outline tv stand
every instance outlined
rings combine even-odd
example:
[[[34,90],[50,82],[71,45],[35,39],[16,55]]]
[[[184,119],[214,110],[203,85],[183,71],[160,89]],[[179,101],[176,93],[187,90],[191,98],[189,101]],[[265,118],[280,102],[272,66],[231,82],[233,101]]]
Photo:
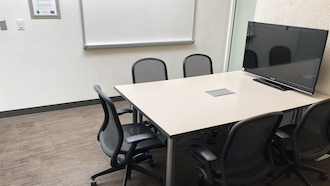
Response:
[[[253,79],[253,80],[264,84],[283,91],[289,90],[293,90],[292,89],[286,86],[278,84],[274,82],[261,78],[256,78],[258,79]]]

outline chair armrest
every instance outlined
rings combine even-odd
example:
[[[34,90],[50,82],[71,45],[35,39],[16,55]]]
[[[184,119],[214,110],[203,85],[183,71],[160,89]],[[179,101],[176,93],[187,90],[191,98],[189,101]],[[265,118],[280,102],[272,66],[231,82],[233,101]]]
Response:
[[[117,109],[116,111],[118,115],[118,116],[126,113],[130,113],[134,112],[130,109]]]
[[[197,153],[206,160],[206,161],[211,162],[217,159],[217,158],[211,151],[204,147],[200,145],[196,144],[193,144],[189,147],[191,147],[193,151]]]
[[[126,138],[126,142],[129,143],[138,143],[145,140],[150,139],[154,139],[158,137],[153,133],[142,133],[144,134],[140,134],[132,136]]]
[[[285,139],[291,137],[289,135],[281,130],[278,129],[276,132],[276,136],[277,136],[282,139]]]

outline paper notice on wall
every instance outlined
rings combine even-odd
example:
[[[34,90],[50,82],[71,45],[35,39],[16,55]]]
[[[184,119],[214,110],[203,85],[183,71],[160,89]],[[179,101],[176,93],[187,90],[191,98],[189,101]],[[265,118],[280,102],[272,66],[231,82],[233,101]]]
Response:
[[[33,5],[34,15],[57,15],[56,2],[55,0],[33,0]]]

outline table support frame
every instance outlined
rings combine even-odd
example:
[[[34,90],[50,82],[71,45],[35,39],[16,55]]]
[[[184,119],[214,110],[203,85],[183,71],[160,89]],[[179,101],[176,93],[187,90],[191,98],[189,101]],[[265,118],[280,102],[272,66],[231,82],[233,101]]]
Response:
[[[174,181],[175,165],[175,160],[176,142],[176,138],[167,138],[167,154],[166,171],[166,186],[169,186],[174,185]]]

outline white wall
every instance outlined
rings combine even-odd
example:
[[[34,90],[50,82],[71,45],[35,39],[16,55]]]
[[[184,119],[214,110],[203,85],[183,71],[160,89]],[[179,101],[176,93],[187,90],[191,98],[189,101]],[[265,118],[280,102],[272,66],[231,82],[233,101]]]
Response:
[[[27,0],[0,0],[0,20],[6,20],[8,31],[0,31],[0,111],[4,111],[34,107],[93,99],[97,98],[92,86],[98,83],[109,96],[115,96],[119,94],[113,89],[114,85],[131,83],[131,66],[134,61],[146,57],[154,57],[162,59],[167,63],[169,76],[170,79],[182,77],[182,60],[188,55],[194,53],[204,53],[210,56],[214,62],[214,73],[222,72],[229,18],[231,0],[197,0],[195,18],[195,43],[191,45],[132,48],[89,50],[83,50],[82,32],[79,0],[59,0],[62,19],[31,19]],[[24,19],[25,30],[19,32],[16,27],[16,19]]]
[[[329,0],[319,0],[315,1],[307,0],[275,0],[258,0],[257,2],[254,19],[258,22],[262,22],[287,25],[305,27],[321,29],[330,30],[330,18],[329,14],[330,2]],[[330,96],[330,72],[329,74],[330,66],[330,42],[329,37],[327,43],[325,50],[318,80],[316,87],[316,91]]]

